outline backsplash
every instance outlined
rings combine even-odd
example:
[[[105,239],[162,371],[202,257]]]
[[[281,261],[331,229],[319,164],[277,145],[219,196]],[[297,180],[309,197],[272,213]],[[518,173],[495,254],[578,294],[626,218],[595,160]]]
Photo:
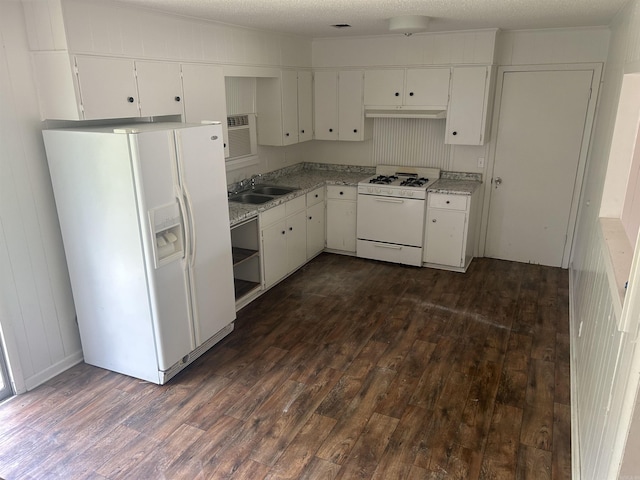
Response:
[[[446,126],[446,119],[410,119],[388,118],[375,118],[373,129],[373,165],[384,164],[404,166],[440,168],[442,170],[449,168],[451,146],[444,143]]]

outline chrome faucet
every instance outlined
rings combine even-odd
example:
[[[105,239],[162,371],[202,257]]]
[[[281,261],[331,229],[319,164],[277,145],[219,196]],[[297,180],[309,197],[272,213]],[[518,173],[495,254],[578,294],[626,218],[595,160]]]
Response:
[[[262,176],[262,174],[256,174],[258,175],[254,175],[250,178],[250,182],[251,188],[254,188],[257,182],[257,180],[261,178]]]

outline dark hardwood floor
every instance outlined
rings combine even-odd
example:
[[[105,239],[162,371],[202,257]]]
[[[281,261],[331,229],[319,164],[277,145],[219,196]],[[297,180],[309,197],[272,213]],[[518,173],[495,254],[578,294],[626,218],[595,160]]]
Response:
[[[81,364],[28,393],[11,399],[0,406],[0,477],[7,479],[335,479],[571,479],[568,282],[567,270],[477,258],[466,274],[394,265],[328,254],[322,255],[240,312],[234,332],[163,387]]]

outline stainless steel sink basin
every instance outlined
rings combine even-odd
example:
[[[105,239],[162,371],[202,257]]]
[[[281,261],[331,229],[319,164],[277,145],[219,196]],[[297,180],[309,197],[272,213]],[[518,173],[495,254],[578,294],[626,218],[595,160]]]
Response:
[[[265,185],[257,185],[252,189],[253,193],[277,196],[285,195],[294,191],[298,189],[294,187],[277,186]]]
[[[272,196],[262,194],[250,193],[243,193],[235,195],[228,198],[229,201],[232,202],[248,204],[262,204],[274,199],[274,197]]]

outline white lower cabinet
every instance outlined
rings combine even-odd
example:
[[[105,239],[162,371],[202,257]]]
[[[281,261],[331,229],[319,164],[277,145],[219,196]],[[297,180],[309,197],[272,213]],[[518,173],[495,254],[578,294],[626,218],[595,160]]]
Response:
[[[425,242],[423,250],[423,261],[429,266],[445,268],[464,272],[473,258],[473,249],[474,229],[469,227],[475,223],[470,222],[474,197],[467,195],[428,193],[427,220],[425,226]]]
[[[306,224],[306,210],[305,197],[301,196],[264,212],[260,214],[262,249],[263,273],[264,287],[268,288],[305,263],[307,259]]]
[[[356,250],[356,223],[357,201],[357,187],[351,186],[329,185],[326,193],[327,197],[326,240],[326,248],[336,253],[355,254]]]
[[[306,194],[306,200],[307,208],[306,212],[307,224],[307,260],[312,258],[324,250],[325,247],[326,231],[325,196],[325,188],[321,187]]]

